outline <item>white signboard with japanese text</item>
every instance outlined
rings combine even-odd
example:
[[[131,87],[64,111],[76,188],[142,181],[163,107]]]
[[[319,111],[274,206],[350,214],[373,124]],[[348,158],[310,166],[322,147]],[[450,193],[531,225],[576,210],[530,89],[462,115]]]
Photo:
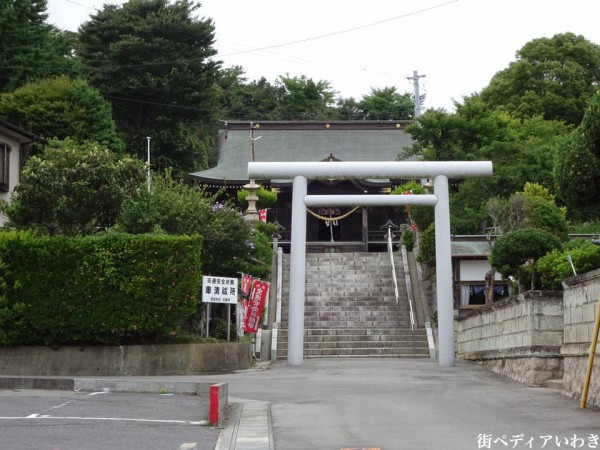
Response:
[[[202,291],[202,303],[209,303],[237,304],[238,300],[238,279],[236,278],[219,277],[207,276],[203,276]]]

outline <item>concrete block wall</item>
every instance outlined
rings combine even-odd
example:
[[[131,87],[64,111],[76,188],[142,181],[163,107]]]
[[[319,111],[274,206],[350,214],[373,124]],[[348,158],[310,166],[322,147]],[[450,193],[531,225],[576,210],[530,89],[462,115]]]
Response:
[[[146,376],[169,375],[188,375],[230,371],[250,368],[252,362],[250,344],[234,343],[192,343],[188,344],[113,346],[66,346],[55,349],[48,347],[26,346],[22,347],[0,348],[0,375],[59,376]]]
[[[566,395],[580,400],[582,394],[590,348],[592,340],[597,307],[600,294],[600,269],[579,276],[570,278],[563,282],[564,292],[564,343],[561,350],[564,360],[563,390]],[[587,404],[600,405],[600,357],[596,355],[592,372],[592,376],[589,387]]]
[[[561,348],[563,341],[563,300],[561,292],[530,291],[501,301],[473,312],[456,320],[457,358],[478,362],[497,372],[523,383],[534,386],[543,384],[547,380],[562,377],[562,367]]]

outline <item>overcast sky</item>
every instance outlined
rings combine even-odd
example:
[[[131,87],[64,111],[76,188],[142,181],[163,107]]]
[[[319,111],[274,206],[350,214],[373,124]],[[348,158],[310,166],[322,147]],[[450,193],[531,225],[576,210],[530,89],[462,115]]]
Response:
[[[515,60],[515,52],[532,39],[550,37],[558,33],[572,32],[600,45],[600,2],[595,0],[415,0],[411,2],[402,0],[203,0],[199,16],[213,19],[216,29],[216,49],[225,67],[236,65],[242,66],[249,81],[263,76],[272,82],[280,75],[306,76],[315,80],[326,80],[339,95],[359,99],[375,88],[395,86],[400,93],[413,92],[413,82],[408,79],[416,71],[425,77],[420,78],[420,92],[426,96],[423,108],[443,108],[452,111],[453,100],[462,101],[463,96],[479,91],[488,84],[492,76]],[[74,31],[105,3],[120,4],[125,1],[65,0],[48,0],[49,21],[61,28]]]

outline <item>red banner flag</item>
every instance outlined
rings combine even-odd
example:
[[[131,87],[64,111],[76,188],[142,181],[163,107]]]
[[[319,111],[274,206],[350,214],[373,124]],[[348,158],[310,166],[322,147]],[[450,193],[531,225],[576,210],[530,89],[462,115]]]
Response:
[[[267,209],[262,209],[260,210],[259,211],[259,220],[260,220],[266,223],[267,221]]]
[[[241,289],[240,291],[243,296],[248,297],[250,293],[252,282],[254,279],[251,275],[242,274],[242,282]]]
[[[260,325],[260,321],[269,289],[270,284],[257,279],[255,279],[252,288],[245,316],[244,317],[244,331],[251,333],[256,333]]]

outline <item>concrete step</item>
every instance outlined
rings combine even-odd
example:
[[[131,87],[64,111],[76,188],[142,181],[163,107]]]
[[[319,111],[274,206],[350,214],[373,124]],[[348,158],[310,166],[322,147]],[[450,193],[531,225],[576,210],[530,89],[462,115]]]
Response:
[[[364,357],[369,356],[383,355],[390,356],[425,355],[425,353],[411,348],[358,348],[336,349],[338,348],[330,349],[309,349],[305,349],[304,356],[308,358],[316,357],[335,356],[339,357],[344,356],[360,356]]]
[[[552,390],[561,391],[563,390],[564,384],[563,379],[555,379],[551,380],[548,380],[543,383],[543,387],[547,388]]]
[[[357,328],[335,329],[330,329],[326,328],[322,329],[304,329],[304,336],[346,336],[350,335],[357,336],[412,336],[413,332],[408,326],[404,328],[387,329],[367,328]],[[426,329],[415,329],[414,334],[420,339],[427,339]],[[287,337],[288,330],[285,327],[278,330],[279,336]]]
[[[369,348],[394,348],[403,349],[407,348],[414,349],[428,350],[427,342],[424,342],[415,340],[414,346],[412,340],[400,341],[338,341],[314,342],[310,340],[306,342],[305,348],[312,349],[334,349]],[[283,349],[288,348],[285,346],[278,346],[278,349]]]
[[[410,329],[409,308],[401,258],[396,256],[395,260],[400,298],[396,301],[388,253],[309,254],[306,258],[306,271],[304,325],[304,356],[308,358],[331,357],[428,357],[429,353],[425,331],[416,329],[414,336]],[[284,260],[282,320],[278,334],[277,358],[285,358],[287,353],[287,322],[289,311],[287,303],[289,296],[289,257]]]

